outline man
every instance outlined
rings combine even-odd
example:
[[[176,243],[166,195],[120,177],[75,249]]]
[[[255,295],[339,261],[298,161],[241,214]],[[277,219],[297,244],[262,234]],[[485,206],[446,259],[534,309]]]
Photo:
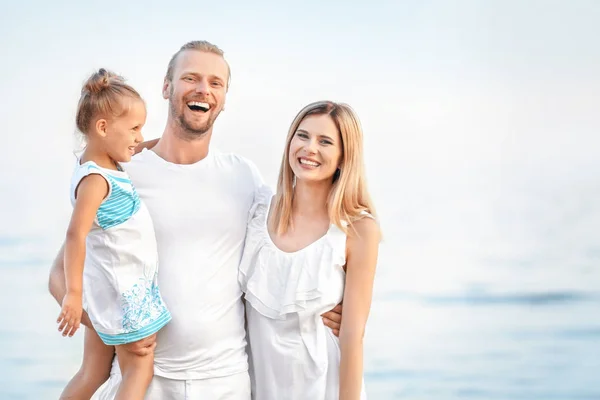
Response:
[[[244,323],[244,310],[237,278],[237,271],[243,249],[249,210],[253,201],[255,191],[263,182],[254,164],[238,156],[213,152],[209,146],[215,120],[223,109],[230,78],[230,69],[219,47],[204,41],[193,41],[183,46],[171,59],[163,85],[163,97],[169,101],[168,119],[162,137],[152,149],[141,152],[124,166],[152,216],[157,238],[160,264],[159,283],[163,297],[173,317],[172,321],[159,332],[156,341],[151,337],[139,344],[138,353],[145,354],[155,350],[155,375],[145,398],[153,400],[203,399],[250,399],[250,392]],[[61,302],[65,293],[62,248],[53,265],[50,277],[50,291],[57,301]],[[113,399],[120,380],[117,364],[113,362],[113,372],[108,383],[100,391],[100,399]],[[325,324],[339,330],[339,315],[329,312]]]

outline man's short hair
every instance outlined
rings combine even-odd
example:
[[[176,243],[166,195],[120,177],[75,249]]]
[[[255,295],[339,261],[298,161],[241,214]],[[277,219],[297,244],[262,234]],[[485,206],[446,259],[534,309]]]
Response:
[[[172,57],[169,62],[166,77],[167,80],[172,81],[173,77],[173,72],[178,55],[182,52],[188,50],[193,50],[210,53],[216,54],[222,57],[225,61],[228,69],[227,86],[228,88],[231,78],[231,71],[229,65],[224,57],[224,52],[217,46],[207,41],[190,41],[182,46]]]

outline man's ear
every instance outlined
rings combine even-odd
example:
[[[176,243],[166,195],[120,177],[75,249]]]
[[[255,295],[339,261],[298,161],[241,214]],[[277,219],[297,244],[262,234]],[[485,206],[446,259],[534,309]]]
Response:
[[[164,99],[169,99],[171,90],[171,82],[166,76],[163,83],[162,94]]]

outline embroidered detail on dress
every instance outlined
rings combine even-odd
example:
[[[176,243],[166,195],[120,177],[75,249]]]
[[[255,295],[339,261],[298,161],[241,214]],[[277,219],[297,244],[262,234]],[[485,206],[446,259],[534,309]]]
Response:
[[[122,299],[122,303],[123,319],[122,324],[124,332],[134,332],[152,323],[167,311],[167,310],[161,298],[155,275],[154,279],[140,278],[138,282],[130,289],[121,295]]]

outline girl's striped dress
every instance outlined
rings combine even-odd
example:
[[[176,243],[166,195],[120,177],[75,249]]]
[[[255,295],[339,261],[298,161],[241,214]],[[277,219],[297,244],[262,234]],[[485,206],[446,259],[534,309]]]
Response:
[[[86,253],[83,277],[83,307],[87,312],[95,329],[106,345],[116,345],[134,342],[155,333],[171,320],[171,316],[162,299],[157,282],[158,264],[157,245],[152,221],[148,210],[141,201],[126,172],[102,168],[90,161],[82,164],[78,161],[73,176],[71,186],[71,201],[74,206],[77,187],[83,178],[90,174],[98,174],[108,182],[109,192],[98,210],[92,227],[86,239]]]

